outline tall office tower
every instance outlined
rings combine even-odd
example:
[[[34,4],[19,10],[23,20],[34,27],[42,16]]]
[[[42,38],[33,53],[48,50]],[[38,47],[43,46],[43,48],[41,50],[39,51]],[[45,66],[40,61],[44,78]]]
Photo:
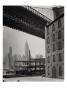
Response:
[[[64,78],[64,14],[63,14],[57,18],[51,23],[46,27],[45,34],[46,49],[46,59],[45,64],[46,62],[46,69],[45,67],[46,73],[46,77],[53,78],[62,78],[60,79]]]
[[[12,51],[12,47],[9,47],[9,51],[8,55],[9,61],[9,68],[12,69],[13,69],[13,64],[12,60],[13,62]]]
[[[29,46],[27,41],[26,40],[25,47],[25,54],[26,60],[29,60]]]
[[[33,59],[32,58],[30,50],[29,51],[29,60]]]

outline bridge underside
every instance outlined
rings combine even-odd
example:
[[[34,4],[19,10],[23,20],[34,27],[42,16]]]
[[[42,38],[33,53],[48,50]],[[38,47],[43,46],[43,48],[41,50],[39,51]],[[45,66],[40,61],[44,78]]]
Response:
[[[11,28],[13,28],[17,30],[18,30],[31,34],[42,38],[45,39],[45,26],[47,23],[47,21],[37,15],[23,7],[19,6],[4,6],[3,9],[3,25],[7,26]]]

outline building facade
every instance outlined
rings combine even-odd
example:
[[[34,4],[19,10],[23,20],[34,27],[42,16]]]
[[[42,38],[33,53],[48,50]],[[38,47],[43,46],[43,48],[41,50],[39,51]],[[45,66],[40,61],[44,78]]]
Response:
[[[40,75],[45,74],[45,58],[39,58],[41,59],[34,58],[36,59],[31,59],[31,61],[27,60],[28,61],[16,61],[15,64],[15,68],[16,74],[20,74],[33,75]]]
[[[64,14],[61,15],[61,16],[56,19],[50,24],[46,27],[45,33],[45,37],[46,45],[45,44],[46,48],[46,61],[45,59],[46,67],[46,77],[53,78],[64,78]]]
[[[25,54],[26,60],[29,60],[29,46],[27,41],[26,40],[25,47]]]
[[[58,6],[60,7],[53,7],[53,8],[54,20],[64,13],[64,7],[62,6]]]

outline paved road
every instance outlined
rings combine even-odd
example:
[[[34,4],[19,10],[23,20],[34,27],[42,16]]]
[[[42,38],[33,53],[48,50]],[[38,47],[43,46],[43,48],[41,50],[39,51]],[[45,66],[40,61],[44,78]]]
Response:
[[[63,79],[55,79],[49,78],[38,76],[32,76],[30,77],[22,77],[10,78],[6,78],[2,79],[6,82],[7,81],[19,81],[17,82],[24,81],[63,81]]]

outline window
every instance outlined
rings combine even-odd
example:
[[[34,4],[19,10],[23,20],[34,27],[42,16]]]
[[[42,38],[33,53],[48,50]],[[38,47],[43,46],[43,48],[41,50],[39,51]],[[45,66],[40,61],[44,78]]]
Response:
[[[52,34],[52,41],[55,41],[55,34]]]
[[[58,57],[59,61],[62,61],[62,52],[61,54],[60,52],[58,56],[60,57]]]
[[[49,26],[47,29],[47,36],[49,33]]]
[[[58,23],[58,28],[62,27],[61,26],[61,20],[59,18]]]
[[[59,76],[62,76],[62,66],[59,66]]]
[[[55,44],[53,44],[53,51],[57,50],[56,49]]]
[[[50,42],[49,36],[47,39],[47,44],[51,43]]]
[[[50,56],[48,56],[47,59],[48,63],[50,63]]]
[[[52,32],[55,31],[55,27],[53,23],[52,28]]]
[[[60,30],[58,33],[58,39],[61,39],[62,35],[60,34],[62,34]]]
[[[49,69],[50,67],[48,65],[48,75],[51,75],[49,73]]]
[[[56,78],[56,67],[54,65],[52,68],[52,78]]]
[[[58,50],[61,50],[62,48],[62,44],[60,40],[58,43]]]
[[[53,55],[53,62],[57,61],[55,59],[55,55]]]
[[[49,71],[48,74],[49,75],[50,75]]]
[[[50,53],[50,47],[48,45],[47,49],[47,53]]]

